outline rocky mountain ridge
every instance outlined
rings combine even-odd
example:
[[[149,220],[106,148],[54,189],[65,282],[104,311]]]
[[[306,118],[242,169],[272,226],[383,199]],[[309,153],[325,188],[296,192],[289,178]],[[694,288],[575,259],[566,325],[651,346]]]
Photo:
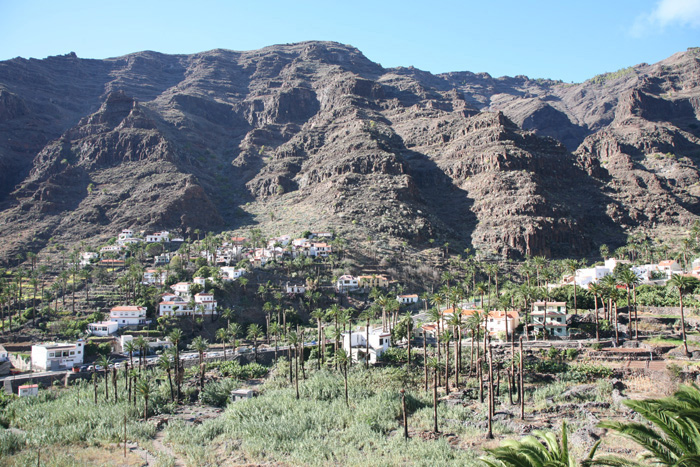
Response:
[[[19,251],[44,249],[50,241],[68,243],[94,236],[106,239],[124,228],[220,231],[258,225],[270,234],[333,228],[355,239],[373,238],[425,246],[430,238],[509,257],[527,254],[588,255],[599,243],[618,244],[633,230],[654,231],[685,226],[698,218],[700,135],[700,53],[693,48],[653,65],[643,64],[576,84],[460,72],[436,75],[411,68],[383,69],[352,47],[330,42],[304,42],[245,52],[216,50],[190,55],[166,55],[148,51],[106,60],[85,60],[71,54],[39,60],[18,58],[0,63],[0,170],[0,258],[7,262]]]

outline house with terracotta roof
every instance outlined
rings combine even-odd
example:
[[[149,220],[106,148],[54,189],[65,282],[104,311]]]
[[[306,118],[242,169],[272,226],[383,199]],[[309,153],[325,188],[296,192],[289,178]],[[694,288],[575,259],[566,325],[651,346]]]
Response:
[[[498,336],[501,332],[505,335],[512,335],[515,329],[519,325],[520,321],[519,313],[515,311],[494,310],[489,312],[486,324],[488,333],[493,336]]]
[[[389,284],[389,280],[386,276],[382,275],[362,275],[357,277],[358,283],[360,288],[369,289],[377,287],[380,288],[386,288]]]
[[[192,316],[194,311],[188,301],[177,295],[164,295],[162,300],[159,304],[159,316]]]
[[[674,260],[664,260],[659,262],[658,266],[658,270],[659,270],[665,273],[667,278],[669,279],[675,274],[681,274],[683,271],[680,265]]]

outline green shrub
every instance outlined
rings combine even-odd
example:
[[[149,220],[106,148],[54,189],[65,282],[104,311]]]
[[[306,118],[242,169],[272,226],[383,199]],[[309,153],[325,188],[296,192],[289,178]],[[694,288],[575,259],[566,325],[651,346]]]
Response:
[[[200,393],[199,396],[199,400],[203,403],[211,406],[220,407],[224,407],[229,402],[231,391],[237,388],[239,384],[235,379],[228,378],[208,383]]]

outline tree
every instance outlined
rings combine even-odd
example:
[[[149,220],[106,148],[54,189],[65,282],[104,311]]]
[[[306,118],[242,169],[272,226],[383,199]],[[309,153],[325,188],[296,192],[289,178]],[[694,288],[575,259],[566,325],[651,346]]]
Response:
[[[699,284],[698,280],[693,277],[676,274],[670,279],[669,284],[678,291],[681,317],[681,325],[684,348],[686,355],[689,355],[686,337],[685,321],[683,303],[683,296],[694,290]]]
[[[569,451],[566,422],[562,421],[562,427],[561,440],[552,432],[533,431],[535,436],[530,435],[523,438],[519,441],[513,440],[504,440],[499,447],[492,449],[487,449],[491,457],[482,457],[481,459],[488,467],[577,467],[579,464]],[[599,440],[589,453],[584,465],[593,458],[600,442]]]
[[[229,337],[232,348],[232,355],[234,355],[236,351],[236,339],[241,332],[242,328],[239,323],[230,323],[227,328],[227,333]]]
[[[144,400],[144,421],[148,420],[148,401],[153,388],[152,389],[151,383],[149,378],[142,378],[136,383],[135,388],[136,392],[142,396]]]
[[[640,281],[638,276],[630,269],[624,269],[619,272],[617,279],[619,284],[624,285],[626,288],[627,305],[628,315],[628,334],[630,338],[633,325],[632,314],[630,303],[630,296],[631,288],[637,285]],[[638,335],[636,327],[635,328],[635,334],[634,338],[637,339]],[[636,322],[636,311],[635,313],[635,324]]]
[[[298,334],[294,331],[290,331],[287,335],[287,339],[289,347],[290,359],[289,366],[290,364],[290,375],[291,373],[291,355],[292,347],[294,350],[294,376],[296,392],[296,399],[299,399],[298,372],[298,347],[300,343],[300,339]]]
[[[200,375],[200,390],[202,390],[204,385],[204,353],[208,348],[209,343],[206,339],[201,336],[198,336],[193,339],[188,348],[197,352],[199,357]]]
[[[183,336],[183,332],[179,329],[175,329],[168,335],[174,347],[175,357],[175,375],[177,390],[177,402],[179,403],[181,395],[181,386],[182,378],[180,361],[179,354],[179,344],[181,341]]]
[[[102,368],[104,372],[105,376],[105,401],[108,401],[109,394],[108,389],[108,377],[109,365],[111,364],[111,360],[108,356],[104,355],[100,355],[98,359],[98,363]]]
[[[598,297],[601,297],[601,303],[602,301],[603,292],[604,292],[602,287],[596,283],[591,283],[588,288],[590,294],[592,294],[594,298],[594,311],[596,335],[596,340],[598,341],[600,340],[599,327],[599,318],[597,302]]]
[[[334,357],[337,363],[342,369],[342,373],[344,378],[344,382],[345,396],[346,407],[349,407],[348,390],[348,377],[347,373],[348,365],[350,361],[350,357],[347,351],[341,348],[338,351]]]
[[[174,392],[173,388],[172,375],[171,375],[173,367],[173,363],[169,354],[168,353],[164,353],[159,356],[158,362],[158,367],[167,373],[169,385],[170,392],[171,402],[174,402]]]
[[[216,331],[215,338],[221,342],[223,346],[224,360],[226,360],[226,341],[227,343],[229,337],[227,329],[223,328],[221,328]]]
[[[433,430],[435,433],[439,433],[438,425],[437,410],[437,398],[438,376],[440,372],[441,366],[439,359],[435,358],[430,358],[428,362],[428,366],[433,372],[434,377],[433,390],[433,413],[434,425]]]
[[[612,456],[603,456],[594,460],[590,465],[601,465],[621,467],[649,465],[687,467],[700,465],[700,390],[696,384],[691,386],[681,385],[672,397],[661,399],[637,400],[624,400],[624,404],[647,420],[652,425],[636,422],[603,421],[598,425],[602,428],[615,431],[620,435],[635,442],[646,450],[642,457],[643,463]]]
[[[249,325],[247,332],[247,337],[253,340],[254,354],[254,359],[257,364],[257,349],[258,339],[262,337],[264,334],[260,326],[255,323]]]

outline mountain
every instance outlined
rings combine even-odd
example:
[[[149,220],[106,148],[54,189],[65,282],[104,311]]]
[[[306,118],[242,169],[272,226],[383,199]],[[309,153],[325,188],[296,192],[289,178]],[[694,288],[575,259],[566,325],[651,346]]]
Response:
[[[21,251],[41,249],[54,242],[70,244],[93,237],[105,240],[127,227],[137,230],[218,231],[257,226],[270,234],[332,228],[355,240],[376,239],[393,246],[405,242],[419,246],[435,241],[514,258],[526,254],[587,255],[601,243],[618,245],[632,232],[667,233],[698,220],[700,137],[700,50],[692,48],[653,65],[643,64],[576,84],[460,72],[435,75],[412,68],[382,68],[353,47],[330,42],[303,42],[245,52],[214,50],[186,56],[143,52],[105,60],[79,59],[74,53],[40,60],[18,58],[0,63],[0,258],[8,261]]]

